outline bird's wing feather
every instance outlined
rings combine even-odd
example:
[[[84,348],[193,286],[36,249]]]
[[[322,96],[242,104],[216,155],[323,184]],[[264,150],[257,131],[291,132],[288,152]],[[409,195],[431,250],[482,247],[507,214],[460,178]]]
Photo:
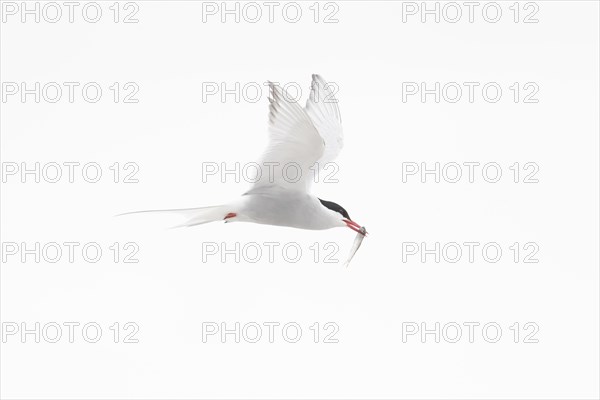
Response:
[[[325,148],[325,144],[313,122],[304,109],[295,102],[290,100],[282,88],[275,84],[269,83],[270,90],[269,141],[267,148],[260,160],[261,176],[254,185],[253,189],[274,184],[290,189],[308,191],[313,178],[313,174],[310,169],[316,162],[322,158]],[[271,171],[267,163],[277,163]],[[301,172],[301,175],[297,181],[297,172]]]
[[[315,74],[312,78],[311,92],[305,108],[314,125],[323,139],[325,144],[325,148],[322,157],[318,160],[320,169],[323,165],[334,160],[342,149],[343,145],[343,132],[341,122],[341,116],[335,94],[336,84],[328,83],[320,76]]]

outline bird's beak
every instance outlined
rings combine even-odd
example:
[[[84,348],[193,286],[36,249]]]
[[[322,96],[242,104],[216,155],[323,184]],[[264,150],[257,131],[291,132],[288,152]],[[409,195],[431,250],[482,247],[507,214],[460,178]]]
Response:
[[[363,234],[365,237],[367,234],[367,232],[363,233],[361,230],[361,226],[357,223],[351,220],[347,219],[343,219],[347,226],[348,227],[356,232]]]

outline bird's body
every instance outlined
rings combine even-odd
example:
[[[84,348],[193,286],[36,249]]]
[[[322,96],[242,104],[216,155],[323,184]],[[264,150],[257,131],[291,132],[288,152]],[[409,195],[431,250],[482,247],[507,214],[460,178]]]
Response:
[[[231,211],[237,216],[227,220],[235,221],[235,220],[269,225],[286,226],[303,229],[316,230],[321,230],[339,226],[345,226],[337,213],[323,206],[319,199],[315,196],[304,192],[287,189],[277,185],[272,185],[254,189],[244,194],[233,206],[240,208]]]
[[[343,145],[343,137],[340,112],[331,85],[326,83],[319,75],[313,75],[311,91],[305,109],[291,99],[277,84],[270,83],[269,143],[261,159],[263,165],[293,166],[299,169],[300,174],[298,179],[274,178],[264,170],[250,190],[234,201],[225,205],[198,208],[160,211],[176,212],[184,215],[188,219],[181,226],[194,226],[220,220],[227,222],[247,222],[314,230],[320,230],[347,226],[357,232],[365,233],[356,222],[352,221],[344,208],[333,202],[322,200],[309,193],[311,182],[311,170],[317,165],[322,166],[335,159]]]

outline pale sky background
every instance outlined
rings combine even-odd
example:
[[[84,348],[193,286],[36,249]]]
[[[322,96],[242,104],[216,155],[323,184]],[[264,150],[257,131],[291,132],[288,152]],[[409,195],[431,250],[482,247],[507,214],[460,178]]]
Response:
[[[513,22],[512,2],[501,2],[502,18],[489,24],[476,9],[474,22],[420,22],[418,14],[402,22],[402,1],[343,1],[319,6],[319,23],[314,22],[313,2],[301,3],[302,19],[293,25],[276,12],[274,22],[220,21],[219,14],[203,18],[201,1],[141,1],[120,10],[119,20],[133,11],[139,23],[113,23],[112,2],[100,2],[103,17],[95,24],[85,22],[78,7],[73,21],[20,23],[20,14],[6,15],[1,27],[0,81],[18,83],[97,82],[104,92],[98,103],[87,103],[76,88],[74,102],[20,101],[18,94],[1,103],[1,157],[3,163],[97,162],[104,173],[99,183],[89,184],[77,176],[74,183],[21,183],[13,177],[2,184],[2,243],[97,242],[104,254],[98,263],[77,262],[20,262],[19,255],[8,257],[1,270],[1,318],[3,323],[96,322],[103,328],[103,338],[93,345],[76,336],[75,342],[40,343],[11,336],[1,346],[1,395],[6,398],[501,398],[598,398],[598,284],[598,108],[598,2],[535,1],[538,9],[520,3],[519,23]],[[268,115],[266,90],[257,102],[211,96],[203,103],[203,83],[294,82],[304,89],[304,103],[313,72],[337,84],[346,144],[337,162],[339,183],[313,185],[315,195],[339,203],[370,232],[348,270],[342,267],[355,235],[348,229],[313,231],[246,224],[211,224],[189,229],[167,230],[172,221],[150,215],[113,218],[123,211],[219,205],[243,193],[249,184],[215,180],[202,183],[202,163],[255,162],[266,144]],[[502,180],[492,185],[478,175],[474,183],[422,183],[417,178],[402,183],[402,162],[429,163],[497,162],[503,170]],[[294,345],[277,336],[274,343],[202,341],[202,323],[297,322],[304,332]],[[504,253],[497,263],[484,262],[479,251],[475,262],[421,262],[417,255],[402,263],[402,243],[497,242]],[[496,82],[504,92],[498,103],[485,102],[477,89],[475,102],[402,101],[403,83]],[[297,242],[305,254],[298,263],[287,263],[279,254],[275,263],[203,259],[202,243],[249,244]],[[466,327],[459,343],[402,340],[402,323],[497,323],[504,333],[498,343],[487,343],[477,330],[474,343],[468,343]],[[513,183],[510,165],[536,162],[538,183]],[[535,242],[539,263],[514,263],[510,245]],[[110,326],[136,322],[138,344],[114,343]],[[336,322],[338,343],[314,343],[310,325]],[[138,183],[113,183],[111,164],[136,163]],[[124,243],[138,245],[137,264],[114,263],[111,247],[117,241],[124,257]],[[538,85],[537,103],[513,102],[513,83]],[[136,83],[138,103],[114,103],[110,87],[116,82],[124,96],[127,82]],[[536,323],[538,343],[523,343],[526,322]],[[323,263],[329,241],[339,246],[338,263]],[[323,17],[333,11],[339,23],[322,23]],[[519,322],[521,336],[515,344],[511,328]],[[316,264],[310,248],[315,242],[321,251]],[[533,11],[539,23],[520,22]]]

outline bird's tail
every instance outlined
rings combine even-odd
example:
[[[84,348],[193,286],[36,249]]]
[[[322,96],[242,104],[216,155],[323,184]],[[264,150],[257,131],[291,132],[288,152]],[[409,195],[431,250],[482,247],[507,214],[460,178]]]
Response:
[[[216,206],[212,206],[196,208],[180,209],[154,210],[139,211],[129,212],[117,215],[118,216],[145,213],[176,214],[180,215],[186,219],[184,223],[171,227],[173,228],[190,227],[216,221],[224,220],[228,213],[228,206],[224,205],[220,205]]]

